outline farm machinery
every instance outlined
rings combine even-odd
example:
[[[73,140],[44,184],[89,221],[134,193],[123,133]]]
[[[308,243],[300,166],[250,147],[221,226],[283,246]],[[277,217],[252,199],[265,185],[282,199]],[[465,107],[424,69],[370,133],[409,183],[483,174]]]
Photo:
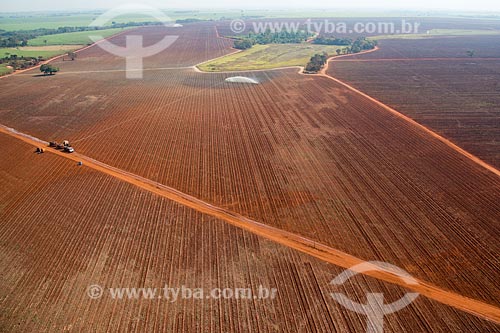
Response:
[[[69,153],[73,153],[74,152],[74,148],[72,147],[71,146],[68,140],[64,140],[62,143],[58,144],[57,142],[53,141],[51,141],[48,146],[54,148],[58,150],[62,150],[65,152]]]

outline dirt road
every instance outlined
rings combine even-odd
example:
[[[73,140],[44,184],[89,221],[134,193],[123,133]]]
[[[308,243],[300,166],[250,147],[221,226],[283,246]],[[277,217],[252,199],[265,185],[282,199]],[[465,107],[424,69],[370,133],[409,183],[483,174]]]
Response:
[[[332,264],[345,268],[349,268],[362,263],[374,268],[374,270],[361,273],[408,289],[434,300],[483,318],[500,324],[500,309],[492,305],[465,297],[459,294],[445,290],[421,280],[411,283],[398,273],[370,264],[363,260],[343,252],[289,232],[266,225],[225,209],[215,206],[170,187],[108,165],[78,153],[68,154],[47,147],[47,152],[69,159],[75,162],[82,161],[85,166],[116,178],[205,214],[215,217],[242,229],[267,239],[310,255]],[[0,125],[0,132],[23,141],[35,147],[46,146],[47,142],[16,131],[7,127]]]

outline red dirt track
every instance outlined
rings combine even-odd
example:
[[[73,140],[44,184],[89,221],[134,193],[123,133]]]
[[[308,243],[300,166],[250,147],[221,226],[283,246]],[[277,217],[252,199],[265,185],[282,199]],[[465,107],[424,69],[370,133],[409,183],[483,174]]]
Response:
[[[367,262],[332,248],[325,246],[314,241],[279,229],[273,228],[247,218],[238,214],[212,205],[174,189],[138,176],[131,174],[96,161],[80,154],[68,154],[55,150],[47,151],[77,162],[82,160],[86,166],[141,188],[204,214],[210,215],[230,223],[235,226],[277,243],[305,253],[332,264],[345,268],[349,268],[360,264],[371,265]],[[444,290],[423,281],[416,280],[416,284],[409,283],[396,272],[392,272],[372,264],[373,271],[364,272],[363,274],[404,287],[439,302],[500,324],[500,309]],[[0,132],[10,135],[35,147],[40,146],[40,140],[36,140],[0,127]]]

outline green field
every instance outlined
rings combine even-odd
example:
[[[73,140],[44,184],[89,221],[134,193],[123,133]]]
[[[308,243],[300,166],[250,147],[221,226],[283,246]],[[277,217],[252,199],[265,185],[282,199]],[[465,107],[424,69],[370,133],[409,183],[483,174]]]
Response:
[[[313,55],[317,53],[327,52],[330,55],[335,55],[337,49],[341,49],[343,46],[327,45],[315,45],[305,43],[301,44],[281,44],[255,45],[250,49],[237,53],[231,54],[221,58],[198,65],[199,70],[210,72],[254,70],[294,66],[305,66]]]
[[[425,33],[417,34],[404,34],[384,35],[380,36],[370,37],[370,39],[378,39],[376,40],[385,39],[419,39],[436,37],[455,36],[470,36],[493,35],[500,35],[500,30],[489,30],[457,29],[432,29]]]
[[[0,48],[0,57],[2,58],[7,57],[11,55],[16,55],[19,57],[34,57],[36,58],[40,56],[45,59],[53,57],[57,55],[63,54],[83,47],[83,45],[61,45],[57,47],[30,47],[8,48]]]
[[[192,18],[207,20],[213,20],[243,18],[247,17],[274,18],[342,18],[365,17],[375,17],[379,18],[386,17],[417,17],[423,14],[429,17],[461,17],[465,15],[473,17],[471,13],[424,13],[416,11],[388,10],[390,11],[358,10],[310,9],[306,10],[300,9],[278,10],[279,9],[261,10],[168,10],[162,11],[172,20]],[[49,13],[0,13],[0,29],[9,31],[16,30],[27,30],[41,28],[55,28],[67,26],[87,26],[103,12],[97,11]],[[137,14],[129,14],[112,19],[118,23],[155,21],[153,17]],[[488,19],[499,19],[500,16],[492,14]]]
[[[96,31],[88,31],[41,36],[28,41],[28,47],[8,48],[0,48],[0,57],[7,57],[11,55],[16,55],[19,57],[42,57],[45,59],[66,53],[80,48],[93,42],[88,36],[93,35],[98,35],[105,38],[118,33],[125,29],[108,29]]]
[[[34,39],[29,40],[28,45],[31,46],[59,45],[83,45],[93,43],[91,39],[87,36],[91,35],[102,36],[105,38],[111,36],[120,32],[125,29],[117,28],[119,29],[108,29],[96,31],[87,31],[68,33],[40,36]]]
[[[36,14],[31,13],[19,14],[14,14],[10,15],[6,14],[0,14],[0,29],[8,31],[19,30],[32,30],[40,28],[55,29],[61,27],[84,27],[88,25],[101,14],[96,12],[97,13],[81,13],[73,14],[69,13],[53,14]],[[118,23],[155,21],[151,17],[140,15],[126,15],[128,16],[118,17],[112,20]],[[108,25],[112,25],[110,21]]]
[[[7,64],[0,64],[0,76],[6,75],[12,73],[12,69],[7,67]]]
[[[11,14],[0,14],[0,29],[8,31],[19,30],[31,30],[39,28],[43,28],[54,29],[67,26],[74,27],[82,27],[87,26],[99,16],[102,12],[97,12],[91,13],[87,12],[85,13],[71,13],[49,14],[38,13]],[[171,20],[191,18],[204,19],[212,19],[216,20],[225,17],[241,17],[241,11],[220,11],[216,12],[196,11],[166,11],[164,12]],[[152,22],[156,21],[153,17],[140,14],[135,15],[131,14],[126,14],[112,20],[117,23],[142,22]],[[107,24],[111,25],[111,21]]]

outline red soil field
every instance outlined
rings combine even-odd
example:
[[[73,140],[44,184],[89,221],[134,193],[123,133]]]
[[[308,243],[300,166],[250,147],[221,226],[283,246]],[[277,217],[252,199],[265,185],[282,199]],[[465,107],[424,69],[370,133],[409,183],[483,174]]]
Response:
[[[203,74],[185,69],[146,70],[144,80],[125,80],[123,72],[102,72],[70,73],[87,70],[86,57],[71,63],[65,62],[62,66],[74,66],[53,77],[14,76],[0,82],[0,123],[46,140],[69,139],[78,152],[129,172],[148,178],[269,225],[307,237],[365,260],[382,260],[399,266],[420,279],[498,307],[499,247],[496,242],[500,212],[500,178],[413,125],[327,78],[302,76],[292,70],[252,73],[262,84],[248,85],[223,83],[228,74]],[[41,182],[46,182],[50,192],[25,190],[26,205],[19,203],[9,211],[29,225],[34,219],[24,208],[58,221],[85,211],[87,223],[66,222],[67,228],[95,228],[85,241],[93,245],[100,222],[136,228],[141,236],[136,242],[128,233],[110,242],[107,252],[135,245],[137,262],[152,260],[142,247],[149,246],[150,251],[166,251],[166,239],[158,239],[146,228],[161,228],[162,207],[177,207],[181,217],[178,227],[193,243],[180,236],[177,241],[188,247],[199,245],[207,233],[220,247],[238,236],[211,232],[215,227],[242,232],[219,221],[192,225],[204,229],[188,233],[184,216],[191,214],[191,220],[207,222],[203,216],[94,172],[84,172],[82,182],[58,182],[58,174],[73,174],[65,168],[58,172],[47,166],[36,166]],[[399,332],[398,325],[427,331],[434,322],[438,331],[475,330],[451,319],[453,327],[447,327],[444,311],[427,307],[420,312],[425,322],[405,321],[393,327]],[[0,146],[10,158],[2,168],[4,179],[13,181],[12,189],[20,186],[13,180],[34,176],[27,171],[23,177],[6,173],[17,169],[11,165],[28,165],[6,144]],[[307,301],[296,301],[294,306],[303,310],[307,323],[295,326],[295,320],[269,320],[289,325],[289,331],[315,330],[316,318],[306,316],[310,305]],[[224,319],[200,314],[201,309],[190,303],[192,325],[203,320],[236,325],[231,316],[216,305]],[[135,317],[129,307],[107,304],[102,309],[130,314],[130,324],[153,319],[143,310],[147,318]],[[41,197],[40,205],[60,208],[61,214],[29,205],[33,195]],[[119,68],[119,61],[95,61],[95,69]],[[290,276],[295,281],[307,275],[301,263]],[[150,60],[159,68],[177,64],[160,58]],[[477,319],[461,313],[481,332],[491,328],[477,323]],[[247,239],[235,241],[231,246],[236,249],[256,238],[245,233]],[[320,321],[325,328],[337,324],[337,317],[330,312],[330,322]],[[203,267],[190,274],[203,281]],[[214,265],[214,271],[231,272],[222,266]],[[283,300],[284,314],[294,313]],[[182,311],[178,311],[178,326],[184,322]],[[224,253],[223,247],[202,254]],[[72,233],[71,245],[82,233]],[[32,255],[36,254],[40,243],[33,244]],[[49,221],[32,227],[47,228]],[[101,263],[109,259],[105,256],[94,260]],[[47,157],[30,154],[25,159]],[[263,240],[272,250],[279,247]],[[136,304],[141,310],[153,306]],[[194,260],[193,256],[185,255],[182,260]],[[27,188],[38,188],[25,180]],[[358,324],[363,327],[365,318],[360,317]],[[131,254],[122,252],[120,261]],[[16,225],[10,218],[5,226]],[[144,264],[137,264],[136,270],[144,269]],[[57,193],[57,199],[51,199],[52,192]],[[251,274],[246,267],[240,273]],[[178,50],[189,49],[179,44]],[[255,254],[256,262],[263,259]],[[157,312],[163,307],[154,305]],[[217,52],[231,52],[222,48]],[[97,310],[83,303],[91,311]]]
[[[463,58],[468,61],[469,57],[467,51],[471,50],[475,51],[473,60],[477,60],[477,58],[500,58],[500,36],[467,36],[461,37],[455,36],[453,37],[439,37],[416,39],[383,39],[378,41],[380,48],[377,52],[360,55],[352,55],[349,59],[395,59],[407,58],[411,59],[416,58]]]
[[[196,331],[201,330],[254,332],[259,331],[282,331],[287,332],[310,331],[326,332],[337,331],[364,331],[366,318],[339,306],[329,296],[329,292],[343,292],[355,301],[364,302],[366,292],[383,292],[388,303],[403,296],[403,290],[364,276],[355,277],[341,287],[330,286],[329,281],[340,273],[341,269],[248,233],[85,167],[79,167],[65,159],[51,154],[37,155],[33,153],[33,147],[0,133],[0,154],[8,157],[0,160],[1,207],[0,212],[0,264],[4,269],[0,278],[1,330],[10,332],[80,330]],[[174,288],[182,285],[197,288],[265,286],[278,289],[276,300],[180,300],[173,302],[162,300],[113,300],[105,294],[100,300],[91,300],[86,293],[86,288],[93,283],[108,287],[162,287],[166,284]],[[416,330],[440,332],[459,331],[495,331],[499,326],[420,296],[412,305],[385,319],[385,332],[396,332]]]
[[[498,248],[493,240],[498,226],[500,187],[498,178],[419,130],[326,78],[304,77],[291,71],[254,74],[263,82],[259,85],[232,85],[222,82],[227,75],[200,74],[185,70],[148,72],[144,81],[120,81],[123,73],[86,74],[84,83],[71,75],[56,76],[44,81],[45,87],[32,91],[34,77],[12,77],[18,89],[4,89],[8,97],[0,98],[4,109],[0,114],[1,123],[47,140],[69,138],[78,151],[111,165],[156,181],[267,224],[308,237],[366,260],[384,260],[400,266],[421,279],[469,296],[495,304],[497,260]],[[29,98],[16,98],[16,91],[30,91]],[[121,82],[113,87],[109,82]]]
[[[126,37],[129,35],[137,35],[143,37],[143,45],[146,47],[155,44],[161,40],[166,36],[178,36],[176,42],[160,53],[144,59],[144,68],[151,68],[178,67],[188,66],[192,66],[206,60],[221,56],[231,52],[232,40],[217,37],[217,33],[213,24],[207,23],[189,24],[183,27],[178,28],[159,26],[139,28],[128,30],[108,40],[119,47],[124,47],[126,44]],[[78,53],[77,61],[71,61],[60,59],[52,63],[61,68],[61,74],[65,72],[105,70],[125,70],[125,59],[111,54],[99,47],[93,47]],[[39,74],[38,69],[32,72],[28,72],[27,75],[34,73]]]
[[[388,17],[374,18],[360,17],[356,18],[336,17],[329,17],[327,18],[314,18],[310,20],[311,24],[307,24],[308,18],[261,18],[245,20],[245,31],[238,34],[231,30],[231,21],[227,21],[217,22],[217,27],[221,36],[235,36],[247,34],[254,31],[254,26],[260,27],[265,23],[272,24],[272,27],[276,29],[287,27],[285,24],[292,28],[297,27],[301,29],[306,29],[310,28],[315,31],[319,26],[320,30],[319,33],[324,36],[346,37],[367,36],[375,36],[388,34],[391,32],[377,31],[370,33],[364,31],[358,32],[356,24],[361,24],[361,27],[368,27],[370,30],[370,25],[377,27],[378,23],[390,24],[394,25],[395,30],[401,29],[402,21],[412,24],[417,23],[418,27],[416,33],[424,33],[429,30],[434,29],[441,29],[500,30],[500,24],[498,20],[494,19],[485,19],[475,20],[471,19],[449,18],[415,17]],[[333,32],[326,30],[325,19],[329,24],[334,24],[338,30]],[[342,29],[341,24],[345,24],[346,28],[344,33]]]
[[[343,80],[401,112],[452,141],[461,147],[496,167],[500,167],[500,111],[498,107],[500,100],[500,37],[494,42],[481,37],[471,37],[466,40],[457,38],[449,39],[462,46],[462,50],[455,54],[454,48],[449,48],[440,39],[424,41],[427,45],[433,43],[438,52],[428,52],[437,56],[460,56],[465,53],[464,49],[475,43],[492,46],[487,51],[492,56],[496,54],[498,60],[486,58],[459,59],[455,58],[448,60],[441,58],[436,60],[400,59],[409,56],[430,56],[411,52],[412,46],[417,51],[429,46],[422,45],[422,41],[383,41],[379,51],[359,56],[356,60],[349,58],[331,61],[328,74]],[[401,57],[396,61],[376,61],[377,57],[388,60],[392,57]],[[482,47],[476,51],[479,56],[484,54]]]

